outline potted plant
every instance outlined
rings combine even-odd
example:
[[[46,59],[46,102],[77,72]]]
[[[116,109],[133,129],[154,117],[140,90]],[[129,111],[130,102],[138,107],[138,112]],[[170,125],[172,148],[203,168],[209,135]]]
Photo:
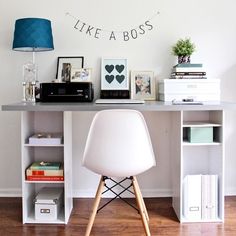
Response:
[[[176,56],[178,56],[178,62],[179,64],[184,63],[190,63],[190,57],[195,50],[195,46],[194,43],[191,42],[190,38],[185,38],[187,39],[179,39],[176,43],[172,48],[172,53]]]

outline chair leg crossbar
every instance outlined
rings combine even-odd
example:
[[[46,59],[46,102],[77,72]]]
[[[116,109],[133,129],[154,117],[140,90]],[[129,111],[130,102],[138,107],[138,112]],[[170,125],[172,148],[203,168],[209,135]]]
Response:
[[[110,187],[105,183],[104,185],[107,189],[101,193],[104,194],[109,191],[110,191],[116,196],[114,197],[102,206],[97,210],[97,213],[106,206],[114,200],[118,198],[119,198],[127,204],[139,212],[139,209],[138,209],[134,206],[131,204],[121,196],[123,193],[127,191],[134,195],[136,194],[129,189],[133,186],[132,182],[132,178],[134,177],[127,177],[118,182],[111,178],[106,176],[103,176],[104,183],[106,180],[109,180],[113,182],[114,183],[116,183]],[[113,191],[113,188],[117,186],[119,186],[123,188],[123,190],[119,193],[115,193],[117,192]],[[126,180],[130,180],[131,182],[129,186],[128,187],[124,187],[121,183],[125,182]]]
[[[124,199],[120,196],[123,192],[128,191],[134,194],[135,195],[139,211],[142,221],[145,230],[146,236],[151,236],[148,224],[149,219],[144,201],[143,200],[141,193],[136,177],[134,176],[129,177],[124,179],[119,182],[117,182],[114,180],[105,176],[101,176],[101,177],[98,188],[96,194],[92,212],[87,226],[85,236],[89,236],[96,216],[97,212],[103,208],[116,198],[119,198],[123,200],[127,203]],[[98,209],[99,203],[100,203],[101,195],[108,191],[112,191],[115,195],[116,196],[107,203]],[[123,189],[119,194],[115,193],[112,189],[116,186],[121,186]],[[124,187],[121,183],[122,183],[126,180],[130,180],[132,182],[131,183],[128,187]],[[108,187],[105,182],[108,179],[115,183],[113,185],[112,187]],[[134,192],[133,192],[128,189],[132,186],[134,190]],[[104,191],[103,192],[103,187],[104,187],[108,188]],[[130,205],[136,209],[137,210],[134,206],[128,203]]]

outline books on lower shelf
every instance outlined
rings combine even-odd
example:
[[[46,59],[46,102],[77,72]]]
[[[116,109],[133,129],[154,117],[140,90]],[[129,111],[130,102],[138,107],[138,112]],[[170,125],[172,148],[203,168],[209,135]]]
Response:
[[[26,170],[26,180],[33,181],[64,181],[64,175],[63,164],[60,162],[33,162]]]
[[[26,180],[31,181],[64,181],[64,176],[26,176]]]
[[[34,170],[59,170],[62,164],[61,162],[47,162],[41,161],[39,162],[35,162],[30,165],[29,169]]]
[[[183,207],[184,205],[183,213],[187,220],[199,221],[216,220],[218,216],[218,175],[187,175],[184,179],[184,202]]]

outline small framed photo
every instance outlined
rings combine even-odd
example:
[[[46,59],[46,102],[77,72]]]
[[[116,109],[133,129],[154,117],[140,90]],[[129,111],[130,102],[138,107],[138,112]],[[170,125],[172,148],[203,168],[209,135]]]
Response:
[[[128,70],[128,66],[127,59],[121,58],[102,58],[101,67],[101,90],[129,90],[129,83]]]
[[[92,69],[90,68],[72,68],[71,71],[71,77],[70,82],[91,82],[92,73]]]
[[[152,71],[131,71],[131,98],[134,99],[152,100],[156,100],[156,89],[154,76],[154,72]]]
[[[83,68],[84,64],[84,57],[80,56],[78,57],[58,57],[57,64],[57,68],[56,79],[60,82],[70,82],[71,78],[71,70],[74,68]]]

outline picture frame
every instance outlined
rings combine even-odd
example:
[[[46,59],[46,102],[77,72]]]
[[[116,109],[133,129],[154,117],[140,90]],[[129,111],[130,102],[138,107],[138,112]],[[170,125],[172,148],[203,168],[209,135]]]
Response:
[[[70,82],[91,82],[92,74],[92,69],[90,68],[73,68],[72,67],[71,72]]]
[[[129,90],[129,85],[128,66],[128,60],[125,58],[102,58],[101,65],[101,90]]]
[[[70,82],[71,76],[71,69],[74,68],[83,68],[84,64],[84,57],[82,56],[77,56],[73,57],[58,57],[57,62],[57,68],[56,79],[60,82]]]
[[[156,100],[156,82],[154,76],[154,72],[152,71],[131,71],[131,99],[153,100]]]

